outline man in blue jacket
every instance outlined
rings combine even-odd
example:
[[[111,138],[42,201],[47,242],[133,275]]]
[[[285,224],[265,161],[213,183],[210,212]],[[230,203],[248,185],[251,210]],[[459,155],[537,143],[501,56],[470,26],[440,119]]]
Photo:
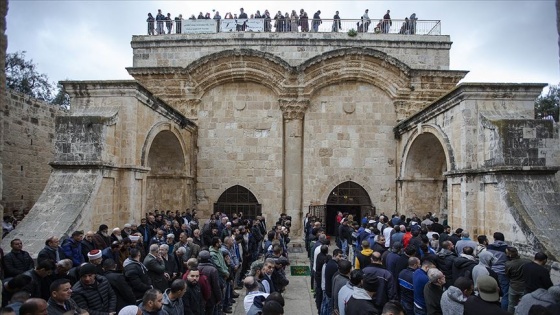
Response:
[[[78,267],[84,262],[84,258],[82,252],[82,245],[81,243],[83,239],[84,231],[74,231],[71,236],[71,238],[66,239],[63,243],[62,248],[66,257],[72,260],[74,267]]]

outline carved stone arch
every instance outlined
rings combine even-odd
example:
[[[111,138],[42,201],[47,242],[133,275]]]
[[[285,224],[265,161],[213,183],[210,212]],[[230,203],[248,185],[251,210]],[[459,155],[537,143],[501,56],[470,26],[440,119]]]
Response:
[[[374,189],[369,185],[368,185],[366,176],[364,174],[357,171],[352,171],[350,175],[348,171],[341,171],[337,173],[328,177],[326,181],[320,186],[318,195],[320,196],[319,202],[325,202],[328,198],[329,194],[339,185],[344,182],[350,181],[355,183],[359,185],[364,188],[371,198],[371,193]],[[375,205],[373,201],[372,200],[372,205]]]
[[[240,186],[247,189],[248,190],[253,194],[258,201],[262,203],[263,198],[259,193],[259,189],[253,185],[249,183],[245,182],[241,183],[237,182],[235,183],[227,182],[223,182],[218,189],[214,190],[218,192],[219,192],[217,196],[213,196],[213,202],[216,202],[218,199],[222,194],[224,192],[230,188],[236,186]]]
[[[148,133],[145,140],[142,148],[141,157],[141,165],[147,168],[148,164],[149,153],[155,138],[163,131],[168,131],[175,135],[177,140],[180,145],[182,154],[184,161],[183,170],[189,172],[191,171],[185,168],[189,165],[189,156],[187,152],[187,147],[181,135],[180,131],[177,126],[171,123],[167,122],[159,122],[153,126]]]
[[[299,78],[300,84],[304,86],[303,94],[311,96],[323,87],[345,81],[355,81],[368,83],[378,87],[384,91],[393,99],[403,97],[403,95],[411,92],[410,68],[405,64],[397,59],[386,54],[380,51],[368,48],[347,48],[330,51],[310,59],[305,62],[298,67]]]
[[[265,86],[272,90],[277,96],[288,96],[294,94],[287,91],[286,86],[293,85],[296,79],[295,72],[295,68],[291,66],[284,60],[272,54],[249,49],[235,49],[233,50],[227,50],[205,56],[191,63],[185,70],[189,76],[194,88],[196,94],[200,97],[215,86],[231,82],[254,82]]]
[[[453,150],[450,142],[447,136],[439,126],[431,124],[422,124],[413,131],[411,135],[408,139],[405,145],[401,158],[401,166],[399,172],[399,178],[406,178],[407,165],[410,152],[412,147],[420,136],[427,134],[433,135],[437,140],[441,146],[442,149],[445,156],[446,171],[451,171],[455,169],[455,160]]]

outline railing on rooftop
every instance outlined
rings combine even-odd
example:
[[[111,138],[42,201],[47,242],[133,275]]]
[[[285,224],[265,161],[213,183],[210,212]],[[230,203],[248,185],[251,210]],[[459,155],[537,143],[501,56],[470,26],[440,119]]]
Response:
[[[386,21],[380,20],[367,23],[361,20],[355,19],[342,19],[336,21],[332,19],[322,19],[320,24],[313,20],[293,22],[286,20],[244,19],[224,19],[220,20],[208,19],[202,19],[192,20],[179,20],[147,22],[148,30],[148,35],[169,34],[189,34],[243,32],[284,32],[288,33],[305,32],[331,33],[338,32],[348,32],[353,29],[358,33],[387,34],[422,35],[441,35],[441,22],[438,20],[418,20],[414,21],[406,20],[396,20]]]

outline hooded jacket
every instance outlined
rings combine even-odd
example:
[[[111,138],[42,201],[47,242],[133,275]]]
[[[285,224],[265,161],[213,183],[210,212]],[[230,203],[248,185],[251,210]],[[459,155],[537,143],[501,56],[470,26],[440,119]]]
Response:
[[[163,307],[162,307],[165,313],[169,315],[183,315],[184,313],[184,307],[183,300],[180,298],[173,300],[170,299],[169,294],[171,290],[167,289],[164,293],[162,303],[163,303]]]
[[[457,278],[462,277],[466,277],[472,279],[472,273],[473,269],[477,264],[473,256],[463,254],[454,260],[452,269],[453,279],[453,284]]]
[[[128,283],[132,289],[136,299],[141,299],[146,291],[152,288],[152,281],[148,275],[148,271],[146,267],[141,263],[131,259],[127,258],[123,263],[124,269],[123,273]]]
[[[530,308],[534,305],[541,305],[546,307],[556,303],[560,303],[560,286],[554,286],[546,290],[541,288],[536,290],[531,293],[525,295],[521,299],[515,310],[515,315],[528,315]]]
[[[508,245],[502,241],[495,241],[494,243],[487,246],[487,250],[491,252],[495,256],[496,260],[491,267],[496,273],[501,275],[505,275],[505,265],[507,258],[505,251]]]
[[[373,251],[372,249],[362,249],[358,255],[356,255],[355,264],[355,269],[362,269],[366,267],[370,264],[371,258]]]
[[[464,310],[464,304],[467,298],[460,289],[454,286],[450,286],[443,294],[441,298],[441,309],[443,315],[450,315],[463,314]]]
[[[353,293],[349,300],[347,301],[346,306],[345,313],[353,315],[375,315],[379,314],[377,308],[376,308],[372,299],[368,293],[362,288],[354,287]]]
[[[472,275],[472,281],[473,279],[475,290],[477,287],[477,280],[480,275],[489,275],[496,279],[497,283],[499,283],[497,275],[490,267],[496,259],[492,253],[488,251],[485,251],[479,254],[479,263],[473,268]]]
[[[438,269],[444,274],[446,282],[446,287],[452,284],[453,279],[453,275],[452,271],[454,262],[457,257],[454,252],[447,249],[442,249],[437,255],[437,261],[436,261]]]

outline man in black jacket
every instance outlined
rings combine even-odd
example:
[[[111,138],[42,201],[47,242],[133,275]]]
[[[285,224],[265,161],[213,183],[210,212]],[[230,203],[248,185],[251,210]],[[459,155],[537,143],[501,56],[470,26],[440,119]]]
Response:
[[[123,264],[124,268],[124,275],[127,282],[133,290],[136,299],[141,299],[146,291],[152,288],[152,283],[150,278],[148,275],[148,271],[146,267],[140,262],[141,254],[139,250],[135,248],[130,248],[130,257],[126,259]]]
[[[9,278],[14,277],[18,275],[34,268],[34,263],[31,257],[28,252],[22,250],[23,245],[21,240],[16,238],[11,241],[10,245],[12,249],[9,253],[4,256],[4,264],[5,268],[4,273],[5,278]]]
[[[92,264],[86,263],[79,268],[80,279],[72,288],[72,296],[77,305],[81,308],[88,311],[89,315],[112,315],[116,314],[116,296],[107,278],[96,274],[96,267]]]
[[[135,296],[132,289],[126,280],[125,276],[121,273],[116,271],[117,265],[113,259],[106,259],[103,263],[104,276],[106,277],[116,295],[117,302],[116,311],[119,312],[124,306],[135,304],[136,300]]]

